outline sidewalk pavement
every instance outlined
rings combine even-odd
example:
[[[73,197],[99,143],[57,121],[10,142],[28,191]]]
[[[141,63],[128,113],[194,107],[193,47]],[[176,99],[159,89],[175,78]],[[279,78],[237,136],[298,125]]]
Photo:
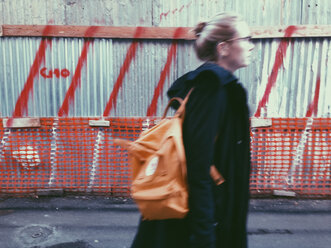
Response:
[[[101,210],[114,209],[126,211],[138,211],[136,206],[133,200],[129,198],[119,197],[95,196],[67,196],[63,197],[32,197],[26,198],[0,197],[0,209],[57,209],[96,209]],[[249,211],[252,212],[273,212],[298,213],[303,212],[307,213],[312,212],[326,212],[330,213],[331,209],[331,199],[306,199],[284,198],[278,198],[277,197],[270,199],[251,199]]]
[[[129,247],[135,233],[139,218],[139,213],[135,204],[131,199],[100,196],[68,196],[66,197],[17,198],[0,198],[0,248],[7,248],[125,248]],[[304,200],[276,198],[272,199],[251,199],[248,223],[249,248],[297,248],[328,248],[331,242],[331,200]]]

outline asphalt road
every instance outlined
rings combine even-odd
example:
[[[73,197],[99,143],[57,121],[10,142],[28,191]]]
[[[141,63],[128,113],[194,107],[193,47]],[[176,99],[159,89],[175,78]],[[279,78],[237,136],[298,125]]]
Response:
[[[139,217],[139,213],[134,205],[130,200],[118,198],[114,199],[105,197],[83,197],[46,198],[20,198],[0,199],[0,248],[122,248],[129,247],[134,236]],[[331,243],[331,200],[260,199],[251,200],[248,224],[249,248],[329,248]]]

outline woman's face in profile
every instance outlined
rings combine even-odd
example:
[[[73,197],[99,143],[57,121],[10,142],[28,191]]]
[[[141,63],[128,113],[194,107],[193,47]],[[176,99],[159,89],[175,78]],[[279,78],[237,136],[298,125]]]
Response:
[[[229,46],[229,53],[227,57],[226,58],[227,64],[228,62],[229,67],[233,69],[233,71],[243,67],[245,67],[249,65],[251,61],[252,50],[254,49],[254,45],[251,41],[250,30],[246,22],[239,22],[237,25],[237,33],[235,37],[229,41],[227,42]]]

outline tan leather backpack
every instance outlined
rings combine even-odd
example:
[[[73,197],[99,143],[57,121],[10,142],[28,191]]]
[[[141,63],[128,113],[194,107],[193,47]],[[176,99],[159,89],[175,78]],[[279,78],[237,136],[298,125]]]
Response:
[[[188,193],[187,178],[186,161],[182,133],[182,128],[185,112],[185,106],[193,88],[184,99],[174,98],[170,100],[164,112],[162,119],[158,124],[151,128],[142,132],[139,138],[133,142],[121,139],[114,139],[114,143],[127,148],[129,153],[130,164],[132,168],[132,179],[131,194],[137,205],[144,219],[151,220],[156,220],[176,218],[184,218],[188,212]],[[167,112],[173,101],[180,101],[180,106],[172,118],[166,118]],[[223,183],[223,179],[214,166],[211,169],[211,174],[217,184]]]

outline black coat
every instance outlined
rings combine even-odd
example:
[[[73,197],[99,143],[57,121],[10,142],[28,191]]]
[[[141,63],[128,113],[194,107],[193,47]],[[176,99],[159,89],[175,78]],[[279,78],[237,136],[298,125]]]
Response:
[[[231,248],[242,248],[247,247],[246,224],[249,196],[250,148],[249,117],[246,94],[245,90],[234,75],[215,64],[206,63],[195,70],[186,74],[174,82],[168,92],[170,98],[175,96],[183,98],[191,88],[195,88],[190,97],[186,107],[186,114],[183,126],[183,137],[187,162],[189,193],[189,213],[187,217],[181,220],[141,221],[132,248]],[[224,177],[226,182],[220,186],[216,186],[210,177],[209,171],[211,164],[215,164]]]

